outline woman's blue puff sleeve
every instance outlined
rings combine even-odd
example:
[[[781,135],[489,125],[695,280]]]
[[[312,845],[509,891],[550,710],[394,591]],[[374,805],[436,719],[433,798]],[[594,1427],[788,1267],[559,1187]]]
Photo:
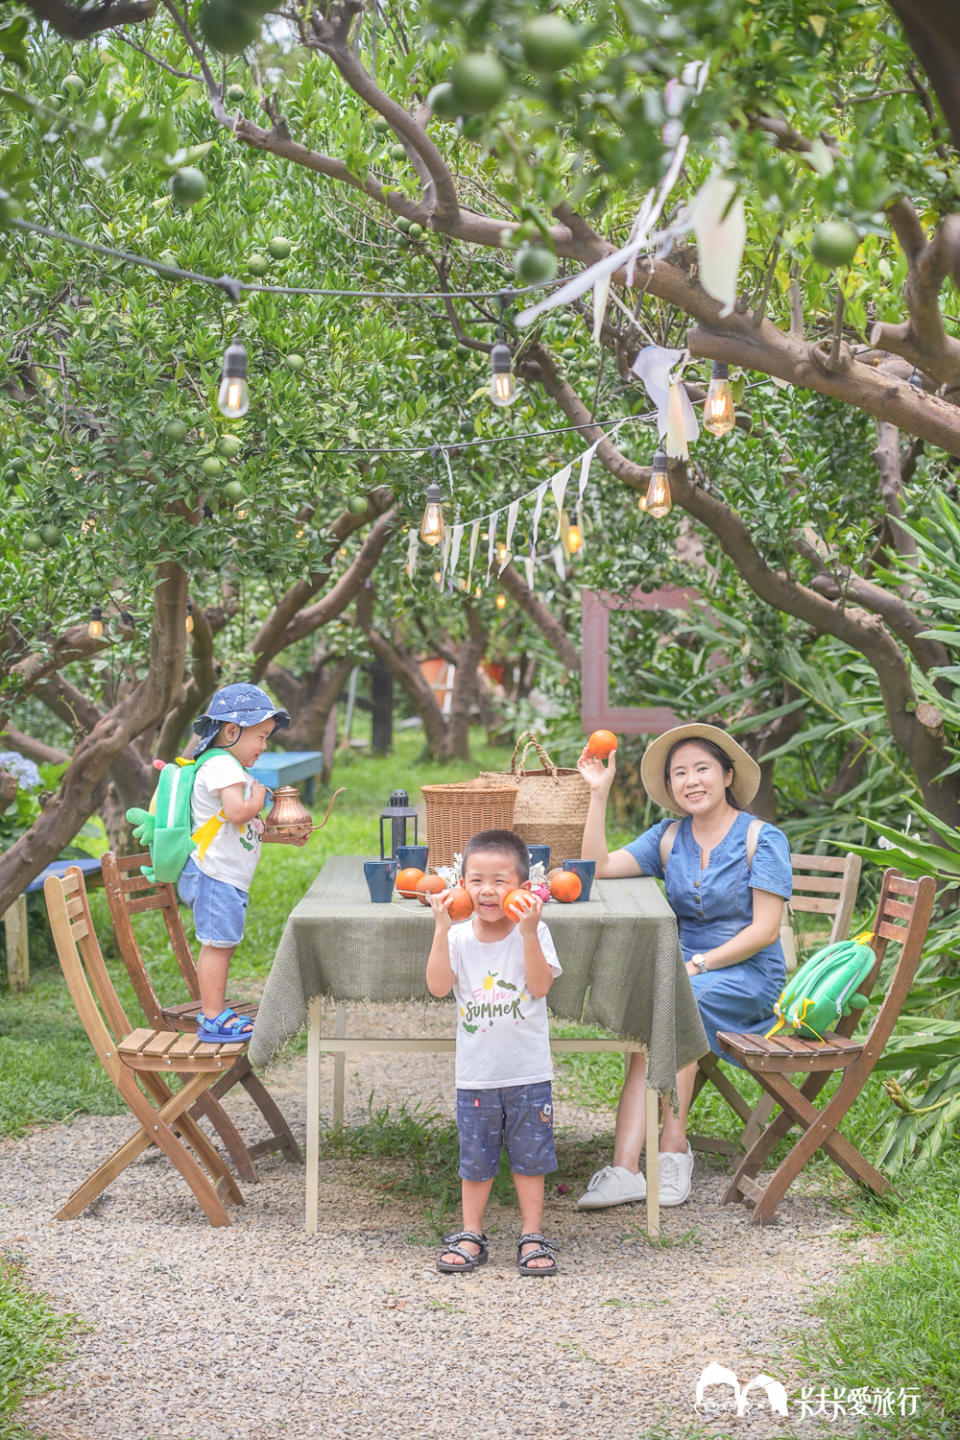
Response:
[[[785,835],[774,825],[767,823],[760,829],[756,851],[750,870],[750,887],[767,891],[787,899],[792,895],[793,881],[789,844]]]
[[[657,823],[624,847],[636,860],[644,875],[662,880],[664,874],[660,858],[660,841],[664,832],[670,825],[675,823],[674,819],[668,818]]]

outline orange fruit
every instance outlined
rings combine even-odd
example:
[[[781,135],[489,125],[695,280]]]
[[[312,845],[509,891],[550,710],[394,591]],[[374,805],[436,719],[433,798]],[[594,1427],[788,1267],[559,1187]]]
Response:
[[[503,906],[505,913],[518,920],[527,907],[525,897],[529,896],[529,892],[520,887],[509,892],[504,899]]]
[[[457,922],[465,920],[472,914],[474,908],[472,899],[468,892],[461,886],[457,885],[452,890],[452,898],[447,908],[448,913],[452,921]]]
[[[395,884],[397,891],[406,898],[416,898],[416,888],[418,881],[424,878],[424,872],[416,867],[407,867],[398,872]]]
[[[415,891],[423,905],[430,905],[430,893],[440,893],[447,888],[446,884],[440,876],[435,874],[425,874],[416,882]]]
[[[593,732],[588,739],[587,748],[590,754],[601,759],[607,759],[611,753],[618,749],[618,737],[612,732],[605,729],[600,729]]]
[[[550,882],[550,891],[553,899],[565,903],[576,901],[582,892],[582,883],[580,877],[573,872],[562,871],[556,872]]]

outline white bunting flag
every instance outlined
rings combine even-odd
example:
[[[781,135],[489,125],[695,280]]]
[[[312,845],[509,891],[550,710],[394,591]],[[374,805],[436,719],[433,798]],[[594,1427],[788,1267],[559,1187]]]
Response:
[[[545,494],[550,482],[545,480],[537,489],[531,528],[531,542],[534,552],[536,547],[539,526]]]
[[[524,559],[525,574],[527,586],[532,592],[535,582],[535,552],[532,550]]]
[[[496,524],[497,512],[492,512],[488,518],[488,552],[486,572],[487,578],[492,572],[496,541]]]
[[[419,536],[418,531],[412,526],[408,534],[407,557],[406,566],[408,575],[412,578],[416,574],[419,543]]]
[[[610,273],[599,278],[594,288],[593,303],[593,327],[592,338],[595,344],[600,344],[603,321],[605,317],[611,281]]]
[[[519,497],[511,503],[507,512],[507,524],[505,542],[506,554],[497,574],[502,574],[504,569],[512,557],[512,542],[520,505]]]
[[[687,458],[689,453],[688,444],[697,440],[700,431],[696,413],[683,385],[678,382],[670,386],[668,410],[668,425],[666,443],[666,454],[672,458]]]
[[[562,546],[559,545],[554,547],[551,553],[552,560],[558,575],[562,581],[566,579],[566,569]]]
[[[463,536],[464,528],[464,524],[455,524],[452,529],[450,550],[449,567],[451,578],[454,574],[459,560]]]
[[[468,566],[468,577],[467,575],[468,586],[471,581],[478,541],[481,521],[478,519],[472,523],[470,536]]]
[[[580,470],[576,506],[579,511],[588,480],[592,461],[600,442],[597,440],[581,455]]]
[[[736,184],[728,178],[715,174],[708,179],[698,192],[690,208],[690,222],[695,234],[698,250],[698,281],[707,293],[722,304],[721,316],[729,315],[735,307],[738,275],[745,245],[746,227],[743,200],[736,196]]]
[[[568,464],[549,481],[557,508],[557,527],[555,533],[555,538],[560,535],[565,491],[572,469],[572,464]]]

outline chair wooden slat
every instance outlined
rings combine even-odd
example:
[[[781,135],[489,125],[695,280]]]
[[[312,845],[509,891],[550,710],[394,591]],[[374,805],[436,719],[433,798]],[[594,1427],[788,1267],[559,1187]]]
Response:
[[[851,857],[814,854],[815,853],[791,853],[791,862],[795,875],[808,870],[842,872],[846,870]]]
[[[883,918],[893,917],[910,919],[913,912],[913,904],[908,901],[898,901],[888,897],[885,902],[883,912]]]
[[[255,1183],[259,1178],[252,1151],[262,1155],[279,1149],[290,1161],[302,1160],[300,1148],[282,1112],[249,1063],[246,1046],[212,1046],[198,1042],[196,1033],[200,1002],[199,982],[191,949],[180,916],[175,886],[149,881],[140,868],[149,864],[148,853],[122,857],[108,851],[102,862],[104,883],[119,950],[143,1012],[154,1031],[182,1032],[181,1037],[158,1061],[163,1068],[178,1067],[181,1057],[191,1058],[193,1063],[228,1071],[212,1092],[201,1095],[197,1110],[215,1127],[240,1177]],[[131,917],[149,911],[162,911],[168,938],[190,998],[187,1002],[166,1006],[157,995],[138,944]],[[219,1099],[236,1085],[242,1085],[267,1122],[269,1135],[254,1146],[247,1143]],[[246,1018],[256,1019],[257,1003],[228,1000],[228,1004]]]
[[[844,883],[841,877],[831,876],[794,874],[794,883],[793,898],[799,894],[812,893],[836,896],[840,894]]]

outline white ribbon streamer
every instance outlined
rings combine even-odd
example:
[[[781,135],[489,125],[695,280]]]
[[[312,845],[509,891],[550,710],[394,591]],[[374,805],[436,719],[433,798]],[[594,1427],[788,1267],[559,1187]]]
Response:
[[[657,410],[658,433],[662,437],[667,433],[669,416],[670,372],[683,358],[686,351],[657,346],[648,346],[639,352],[631,368],[633,373],[640,379]]]

